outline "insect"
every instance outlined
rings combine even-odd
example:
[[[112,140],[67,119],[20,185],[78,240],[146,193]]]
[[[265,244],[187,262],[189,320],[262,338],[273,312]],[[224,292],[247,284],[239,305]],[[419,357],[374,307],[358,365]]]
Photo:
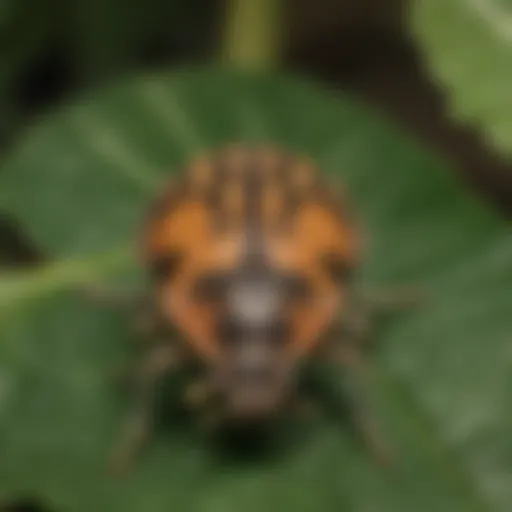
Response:
[[[240,144],[222,148],[192,161],[178,179],[170,184],[155,203],[145,223],[140,245],[141,260],[150,277],[151,319],[147,326],[159,333],[158,341],[149,344],[147,356],[134,371],[136,402],[113,460],[119,468],[130,463],[150,432],[155,392],[162,377],[191,362],[202,367],[200,380],[193,382],[186,392],[188,399],[201,409],[215,404],[216,412],[223,421],[244,423],[265,420],[291,410],[301,402],[297,392],[303,366],[311,359],[321,359],[354,368],[360,368],[362,349],[370,328],[369,312],[378,306],[402,307],[412,301],[408,292],[365,300],[360,298],[353,280],[361,259],[360,231],[345,198],[335,192],[332,185],[310,160],[278,148],[245,146]],[[354,415],[371,447],[381,459],[387,454],[362,406]],[[170,335],[170,326],[178,333],[177,338]]]

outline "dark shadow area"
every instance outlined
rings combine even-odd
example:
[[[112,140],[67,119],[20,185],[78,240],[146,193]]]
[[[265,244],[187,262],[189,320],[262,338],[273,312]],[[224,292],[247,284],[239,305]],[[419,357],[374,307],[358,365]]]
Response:
[[[32,497],[25,497],[13,501],[9,503],[1,504],[0,507],[0,512],[54,512],[54,511],[45,506],[42,501]]]
[[[23,267],[30,266],[42,262],[43,258],[40,252],[22,232],[17,223],[6,215],[0,212],[0,266]]]
[[[2,28],[0,35],[6,41],[5,74],[0,82],[0,92],[18,114],[15,120],[10,121],[8,130],[0,136],[0,149],[7,149],[29,120],[44,110],[52,108],[70,94],[78,94],[87,87],[118,79],[134,71],[173,66],[188,62],[198,62],[209,59],[218,34],[218,21],[222,11],[223,0],[191,0],[184,2],[149,0],[147,4],[129,0],[118,4],[109,0],[95,4],[90,10],[75,0],[44,0],[40,5],[20,4],[18,16],[13,15],[11,23]],[[30,26],[38,28],[45,37],[31,37]]]
[[[25,71],[13,85],[11,95],[18,104],[23,105],[23,110],[27,116],[31,116],[38,112],[45,107],[61,100],[78,86],[78,79],[75,75],[68,56],[62,47],[54,47],[47,50],[42,56],[38,56],[31,61]]]
[[[227,463],[238,466],[246,464],[250,465],[257,464],[263,464],[283,456],[284,453],[291,443],[284,438],[284,422],[270,422],[257,425],[243,426],[225,426],[213,433],[211,437],[217,458]]]
[[[228,426],[218,430],[213,437],[218,458],[224,462],[239,467],[246,465],[263,464],[273,460],[281,460],[293,452],[295,447],[304,443],[307,437],[314,436],[320,421],[326,421],[353,435],[364,449],[363,439],[359,439],[360,434],[352,420],[351,412],[353,409],[352,398],[344,387],[342,370],[338,368],[333,372],[329,372],[325,365],[312,365],[304,369],[296,396],[299,401],[298,408],[283,408],[278,418],[266,420],[251,426]]]
[[[293,42],[287,57],[289,65],[297,71],[310,74],[334,87],[352,92],[375,105],[403,125],[452,164],[456,169],[475,190],[490,199],[508,217],[512,216],[512,161],[499,153],[488,145],[478,127],[450,118],[447,109],[448,96],[444,87],[433,78],[419,45],[407,31],[407,2],[395,2],[402,22],[386,27],[357,25],[337,30],[336,25],[327,30],[310,32],[307,39]]]
[[[192,381],[191,375],[197,376],[197,372],[193,374],[186,371],[168,378],[159,392],[157,412],[158,435],[166,437],[175,437],[195,443],[203,443],[210,450],[216,459],[224,463],[239,465],[261,463],[280,456],[289,447],[291,442],[289,429],[290,418],[278,418],[251,425],[233,424],[222,422],[211,421],[218,405],[214,403],[205,406],[192,407],[184,401],[185,390]]]

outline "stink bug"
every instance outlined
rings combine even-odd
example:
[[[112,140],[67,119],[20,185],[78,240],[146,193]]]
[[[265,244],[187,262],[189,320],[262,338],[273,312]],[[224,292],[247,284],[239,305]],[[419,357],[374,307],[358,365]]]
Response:
[[[152,400],[159,378],[181,365],[191,363],[202,367],[202,380],[192,383],[186,394],[199,408],[205,408],[214,401],[219,415],[225,421],[247,423],[264,420],[288,410],[296,403],[300,369],[311,359],[326,358],[354,368],[360,367],[362,341],[368,336],[369,312],[380,303],[402,307],[412,300],[409,294],[360,300],[353,278],[361,260],[360,233],[344,197],[334,192],[332,186],[310,160],[275,148],[234,145],[195,159],[175,182],[171,183],[154,205],[144,225],[140,247],[141,260],[150,277],[151,326],[163,337],[162,341],[152,345],[136,372],[137,406],[129,420],[114,461],[122,466],[129,462],[147,434],[152,415]],[[386,452],[361,410],[355,413],[363,432],[380,458]],[[170,336],[171,326],[178,335]]]

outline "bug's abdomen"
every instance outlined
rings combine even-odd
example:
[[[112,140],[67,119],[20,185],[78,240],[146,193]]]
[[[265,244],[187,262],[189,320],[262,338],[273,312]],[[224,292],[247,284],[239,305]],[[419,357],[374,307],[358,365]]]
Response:
[[[153,269],[158,302],[171,320],[179,326],[199,351],[208,356],[214,356],[217,348],[213,328],[216,312],[212,306],[199,303],[192,295],[193,284],[202,275],[228,271],[244,265],[251,248],[272,268],[280,272],[293,272],[307,277],[315,296],[326,300],[295,315],[294,321],[297,352],[307,351],[320,331],[331,321],[335,310],[342,303],[344,280],[357,263],[358,251],[355,229],[341,199],[335,196],[321,174],[310,161],[275,149],[232,147],[195,160],[156,205],[147,225],[144,241],[144,252],[147,264]]]

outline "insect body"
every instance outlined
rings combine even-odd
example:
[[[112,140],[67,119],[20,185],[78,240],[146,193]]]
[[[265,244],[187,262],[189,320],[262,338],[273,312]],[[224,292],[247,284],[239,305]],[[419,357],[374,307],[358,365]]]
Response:
[[[146,263],[153,272],[154,293],[162,316],[180,330],[189,349],[202,359],[211,373],[212,384],[225,399],[226,412],[235,415],[264,415],[279,406],[289,392],[298,359],[307,355],[312,351],[343,305],[347,293],[345,280],[356,263],[357,254],[354,229],[313,166],[308,161],[271,149],[234,147],[193,162],[179,184],[175,184],[158,204],[149,221],[144,243]]]
[[[274,148],[233,146],[192,161],[176,182],[170,184],[149,215],[142,238],[142,258],[151,275],[151,294],[161,329],[173,325],[181,339],[165,339],[154,347],[137,372],[139,394],[136,410],[128,423],[118,458],[125,459],[143,439],[150,421],[153,394],[159,377],[184,362],[193,361],[202,367],[203,380],[200,386],[204,403],[215,399],[219,413],[226,420],[247,421],[260,420],[287,410],[295,402],[300,369],[310,357],[326,357],[354,365],[359,333],[351,332],[352,276],[359,263],[358,232],[343,198],[333,193],[332,187],[310,161]],[[326,336],[342,326],[344,335],[333,339]]]

